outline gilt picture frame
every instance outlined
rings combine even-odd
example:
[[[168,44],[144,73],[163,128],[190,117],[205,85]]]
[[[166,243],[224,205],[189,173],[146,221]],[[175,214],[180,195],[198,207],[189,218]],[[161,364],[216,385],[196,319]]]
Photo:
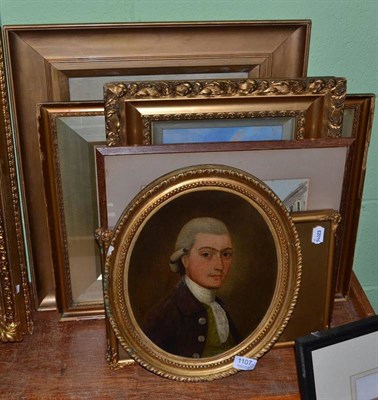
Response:
[[[296,230],[286,209],[270,189],[258,179],[241,170],[221,165],[205,164],[173,171],[146,186],[125,210],[107,243],[104,277],[104,297],[107,318],[119,342],[131,357],[147,369],[161,376],[180,381],[200,381],[218,379],[238,372],[233,363],[236,355],[259,359],[268,351],[277,339],[289,320],[298,294],[301,272],[301,251]],[[151,307],[164,292],[157,293],[148,282],[156,288],[174,289],[175,284],[171,282],[171,274],[164,261],[181,225],[186,222],[192,223],[193,219],[197,222],[223,218],[224,224],[229,225],[229,234],[215,235],[217,239],[222,237],[226,245],[232,247],[232,264],[241,265],[230,278],[230,285],[224,284],[220,289],[233,307],[232,311],[240,337],[231,329],[230,334],[234,340],[226,347],[222,347],[214,353],[188,354],[192,351],[180,347],[178,338],[174,348],[167,348],[157,340],[155,335],[160,324],[150,332],[143,321]],[[256,293],[256,299],[247,304],[254,304],[256,319],[248,309],[245,316],[235,311],[245,308],[237,297],[242,291],[242,281],[246,283],[246,290],[258,279],[258,272],[264,268],[254,269],[254,278],[246,278],[252,274],[251,268],[243,267],[253,260],[243,252],[252,245],[251,237],[243,229],[258,231],[261,247],[269,251],[255,251],[255,263],[262,262],[271,269],[268,279],[261,277],[266,290]],[[151,264],[147,261],[140,263],[144,253],[148,258],[155,254],[154,278],[151,277]],[[235,210],[236,202],[242,215],[233,221],[226,208]],[[160,241],[155,234],[150,236],[156,230],[165,232]],[[198,336],[198,342],[205,342],[206,337]],[[161,279],[162,285],[156,285],[156,279]],[[153,247],[146,251],[147,243]],[[150,293],[143,297],[142,292]],[[193,200],[197,206],[193,208]]]
[[[311,78],[278,80],[272,79],[230,79],[187,81],[119,82],[104,84],[104,93],[107,145],[114,146],[156,143],[153,132],[153,124],[157,121],[182,121],[193,120],[202,122],[208,120],[222,120],[225,127],[233,126],[229,120],[245,118],[265,118],[290,117],[295,118],[294,127],[291,138],[295,140],[306,138],[333,137],[341,136],[343,110],[346,93],[346,82],[345,78],[329,77],[315,77]]]
[[[32,313],[33,304],[31,298],[30,282],[32,273],[27,264],[27,244],[24,240],[22,224],[23,214],[19,185],[20,183],[17,168],[19,160],[15,152],[16,145],[12,132],[8,93],[8,85],[6,80],[2,40],[0,36],[0,156],[1,160],[0,183],[0,311],[0,343],[13,342],[22,340],[25,335],[32,333],[33,328]]]
[[[290,214],[297,230],[301,245],[302,261],[302,269],[301,288],[295,309],[289,322],[275,346],[276,347],[293,346],[296,338],[304,336],[312,332],[324,330],[330,327],[333,307],[335,281],[337,277],[334,264],[335,256],[335,246],[338,229],[341,219],[341,214],[334,209],[296,212]]]
[[[103,318],[103,296],[101,274],[101,257],[93,234],[99,225],[98,214],[96,173],[94,148],[105,143],[104,107],[102,102],[78,102],[58,103],[43,103],[38,106],[39,124],[38,128],[45,190],[48,206],[48,221],[50,229],[49,242],[53,260],[53,272],[56,285],[55,297],[57,309],[62,320],[68,320],[92,317]]]

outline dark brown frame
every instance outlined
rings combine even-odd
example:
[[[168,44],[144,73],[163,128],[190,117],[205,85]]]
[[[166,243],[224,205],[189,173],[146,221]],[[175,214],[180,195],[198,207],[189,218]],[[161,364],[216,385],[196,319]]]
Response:
[[[363,337],[377,332],[378,326],[378,316],[375,315],[353,322],[324,331],[317,332],[309,335],[298,338],[295,343],[295,351],[300,393],[303,400],[317,400],[316,388],[319,383],[319,376],[316,381],[316,371],[314,371],[313,354],[316,350],[322,349],[323,352],[334,345],[340,344],[345,341],[350,349],[353,349],[353,354],[344,354],[339,352],[340,357],[338,362],[345,364],[345,366],[354,365],[353,358],[361,357],[361,349]],[[341,377],[347,372],[344,367],[339,373]],[[376,353],[377,349],[372,348],[372,354]],[[323,358],[326,363],[326,356]],[[352,394],[352,387],[350,389]]]
[[[346,96],[345,109],[354,109],[354,119],[347,136],[355,139],[354,143],[351,149],[349,160],[346,170],[349,177],[345,184],[344,195],[340,212],[342,216],[336,247],[336,268],[337,270],[336,293],[338,297],[345,297],[349,294],[358,228],[366,170],[366,165],[371,134],[375,104],[375,94],[351,94]]]
[[[16,150],[22,161],[22,168],[18,172],[24,184],[25,194],[22,199],[25,206],[25,215],[28,221],[25,228],[27,239],[31,241],[30,264],[34,272],[33,293],[37,307],[44,309],[55,307],[55,295],[51,248],[45,244],[49,231],[43,186],[43,177],[39,155],[36,116],[36,104],[49,101],[69,101],[68,81],[69,77],[88,77],[99,76],[180,73],[204,73],[245,71],[250,78],[279,76],[286,78],[306,75],[310,40],[311,21],[299,21],[258,21],[116,24],[102,25],[51,25],[5,26],[4,31],[11,102],[15,122],[14,131],[19,144]],[[283,61],[290,57],[290,64]]]

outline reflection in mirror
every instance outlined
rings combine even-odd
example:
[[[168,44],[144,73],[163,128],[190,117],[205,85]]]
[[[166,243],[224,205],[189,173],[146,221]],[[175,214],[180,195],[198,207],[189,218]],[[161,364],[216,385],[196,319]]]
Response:
[[[248,71],[242,71],[238,72],[218,73],[202,73],[180,74],[163,74],[145,75],[109,76],[89,77],[69,78],[69,93],[71,101],[103,100],[103,88],[104,84],[112,82],[121,82],[168,80],[189,80],[212,79],[238,79],[248,78]]]
[[[221,119],[204,120],[174,121],[156,121],[152,122],[152,140],[153,144],[203,143],[216,142],[233,142],[256,141],[287,140],[292,140],[294,135],[295,122],[295,118],[279,117],[275,118],[265,118]]]
[[[57,117],[57,131],[58,153],[60,165],[61,188],[64,211],[64,220],[67,246],[66,251],[68,257],[70,284],[73,304],[97,302],[102,302],[102,289],[100,255],[94,237],[94,231],[99,226],[98,215],[94,149],[98,145],[105,144],[104,116],[95,116],[85,117]]]

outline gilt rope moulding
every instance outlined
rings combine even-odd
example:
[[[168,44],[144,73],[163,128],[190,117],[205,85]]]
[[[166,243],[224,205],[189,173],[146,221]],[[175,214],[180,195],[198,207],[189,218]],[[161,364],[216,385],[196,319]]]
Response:
[[[218,164],[205,164],[179,169],[161,177],[146,186],[125,209],[110,238],[103,243],[106,256],[104,272],[104,295],[106,316],[121,345],[133,359],[147,369],[163,377],[181,381],[207,381],[228,376],[239,371],[232,365],[236,356],[259,359],[273,346],[287,325],[295,305],[300,285],[301,271],[301,251],[297,232],[288,212],[276,195],[260,180],[242,170]],[[178,345],[168,349],[159,339],[161,325],[151,325],[150,310],[169,292],[174,292],[183,285],[192,286],[196,279],[191,273],[190,264],[191,250],[184,249],[188,257],[173,257],[182,250],[175,248],[174,238],[177,238],[176,247],[186,238],[181,230],[204,229],[207,233],[213,223],[222,230],[215,234],[195,234],[195,244],[201,238],[215,240],[215,244],[206,245],[206,258],[212,252],[223,256],[228,262],[227,273],[222,271],[222,284],[218,275],[204,278],[217,280],[218,284],[200,282],[199,286],[217,289],[216,306],[225,309],[229,327],[227,340],[213,353],[209,352],[211,313],[199,318],[195,327],[206,330],[196,339],[206,349],[201,353],[189,354]],[[180,260],[186,274],[176,274],[177,268],[170,268],[168,264]],[[253,299],[247,296],[254,291],[259,295]],[[202,228],[192,228],[199,221]]]

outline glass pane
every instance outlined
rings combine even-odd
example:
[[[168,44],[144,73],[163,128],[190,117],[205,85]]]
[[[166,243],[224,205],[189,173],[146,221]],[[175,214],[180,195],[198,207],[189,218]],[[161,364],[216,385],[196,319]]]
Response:
[[[344,137],[352,137],[354,133],[353,130],[355,114],[355,109],[352,108],[344,109],[343,117],[342,132],[341,136]]]
[[[77,303],[97,302],[102,301],[101,268],[100,256],[98,248],[94,238],[94,231],[99,225],[95,168],[95,156],[94,151],[96,146],[105,143],[105,125],[103,116],[92,116],[88,117],[65,117],[57,119],[57,133],[60,168],[62,197],[63,202],[67,249],[69,261],[70,283],[72,294],[72,302]]]
[[[69,85],[70,99],[71,101],[94,100],[103,100],[103,88],[104,84],[112,82],[127,82],[143,81],[166,80],[189,80],[212,79],[239,79],[248,78],[248,72],[243,71],[241,72],[215,73],[189,74],[169,74],[147,75],[110,76],[89,77],[73,78],[69,78]]]
[[[235,119],[194,120],[180,121],[160,121],[152,122],[152,143],[157,144],[190,143],[229,142],[258,141],[271,140],[291,140],[294,135],[294,124],[295,118],[278,117],[276,118],[257,118]]]

